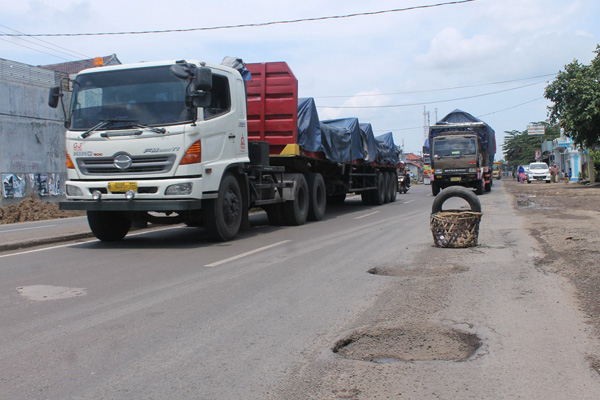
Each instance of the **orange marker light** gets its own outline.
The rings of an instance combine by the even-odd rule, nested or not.
[[[66,167],[69,169],[75,169],[75,168],[74,164],[71,159],[68,152],[66,152]]]
[[[194,142],[186,152],[183,157],[181,161],[180,165],[192,164],[201,162],[201,143],[199,139],[198,141]]]

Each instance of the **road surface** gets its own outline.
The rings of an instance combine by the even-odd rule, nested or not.
[[[468,249],[439,249],[432,246],[429,218],[432,199],[429,186],[414,186],[409,193],[384,206],[363,206],[358,198],[349,198],[343,206],[329,208],[326,220],[297,227],[269,227],[264,213],[252,216],[253,227],[231,243],[211,244],[200,229],[177,226],[148,232],[140,231],[113,245],[92,240],[0,254],[0,397],[10,399],[369,399],[381,398],[448,399],[508,398],[595,399],[600,391],[599,375],[590,369],[586,357],[598,349],[575,305],[569,284],[555,276],[545,275],[533,267],[536,248],[513,211],[500,184],[492,193],[481,196],[484,212],[479,247]],[[348,338],[368,338],[371,333],[380,338],[343,355]],[[386,351],[407,342],[427,351],[415,352],[408,345],[389,355]],[[371,361],[355,356],[369,351],[380,355]]]

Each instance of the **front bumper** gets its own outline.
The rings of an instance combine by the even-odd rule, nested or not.
[[[183,199],[181,200],[169,199],[163,200],[97,200],[75,200],[59,202],[59,209],[64,210],[106,211],[155,211],[159,212],[176,211],[184,211],[201,209],[202,200],[194,199]]]

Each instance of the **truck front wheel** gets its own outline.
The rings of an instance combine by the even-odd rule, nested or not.
[[[227,241],[233,239],[238,233],[240,229],[244,210],[240,187],[238,181],[230,172],[224,175],[220,185],[217,198],[204,201],[203,206],[203,216],[204,224],[210,238],[215,241]]]
[[[127,234],[131,226],[131,220],[126,217],[122,212],[116,211],[87,211],[87,215],[88,223],[92,232],[99,240],[109,242],[118,241],[124,238]]]

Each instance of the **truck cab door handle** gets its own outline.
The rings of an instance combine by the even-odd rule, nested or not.
[[[229,139],[233,139],[237,136],[233,134],[229,134],[228,137]]]

